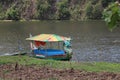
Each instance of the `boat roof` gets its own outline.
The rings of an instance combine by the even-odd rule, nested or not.
[[[35,41],[50,42],[56,42],[69,40],[70,42],[71,38],[66,37],[57,35],[55,34],[40,34],[29,38],[26,38],[26,40]]]

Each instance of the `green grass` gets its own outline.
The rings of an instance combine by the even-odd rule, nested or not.
[[[16,63],[17,61],[19,64],[26,65],[31,65],[42,66],[43,68],[43,66],[59,69],[69,69],[71,68],[81,70],[95,72],[102,72],[100,71],[109,72],[120,72],[120,63],[116,63],[100,62],[81,62],[77,63],[79,62],[67,61],[60,61],[50,60],[40,59],[34,58],[27,56],[1,56],[0,59],[0,64]]]

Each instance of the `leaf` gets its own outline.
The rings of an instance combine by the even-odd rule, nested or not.
[[[114,29],[117,25],[118,18],[118,14],[116,13],[112,15],[111,20],[108,24],[109,28],[110,29]]]
[[[105,9],[104,8],[103,17],[105,21],[108,25],[108,27],[111,31],[115,28],[116,28],[119,23],[120,19],[120,7],[117,3],[113,3],[110,5]]]

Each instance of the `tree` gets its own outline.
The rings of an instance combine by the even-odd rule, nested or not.
[[[38,18],[43,20],[48,19],[49,13],[48,15],[49,8],[50,10],[50,5],[47,0],[38,0],[37,5],[38,17]]]
[[[103,17],[105,21],[108,25],[108,26],[111,31],[118,26],[120,26],[119,22],[120,24],[120,4],[117,0],[117,2],[111,4],[105,9],[104,9],[103,13]]]

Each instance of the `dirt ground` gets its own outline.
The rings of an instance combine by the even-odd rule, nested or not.
[[[0,80],[120,80],[120,73],[104,72],[89,72],[77,70],[71,69],[56,69],[45,67],[28,66],[26,66],[15,64],[8,64],[4,65],[0,65]]]

